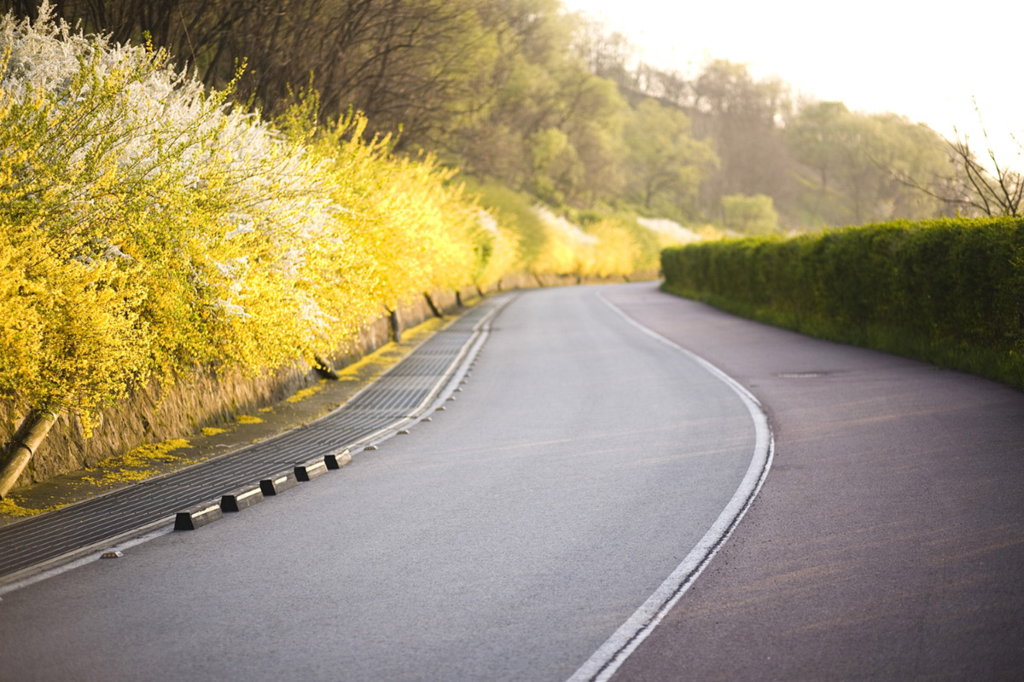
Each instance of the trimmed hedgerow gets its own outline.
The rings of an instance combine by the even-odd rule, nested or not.
[[[1024,220],[1015,218],[991,219],[948,219],[912,223],[904,221],[870,225],[790,238],[774,236],[703,243],[665,249],[661,256],[667,290],[706,302],[741,315],[827,339],[875,348],[982,375],[1024,389]]]

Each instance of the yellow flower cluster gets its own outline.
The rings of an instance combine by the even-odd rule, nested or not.
[[[641,256],[641,247],[629,232],[614,219],[602,219],[588,226],[585,230],[541,206],[535,206],[533,210],[544,227],[544,244],[532,265],[533,272],[572,275],[580,277],[607,277],[615,275],[629,275],[636,270],[650,267]]]
[[[525,207],[510,224],[483,210],[432,157],[397,158],[388,139],[366,139],[366,119],[357,112],[323,126],[313,124],[317,93],[309,92],[272,127],[256,114],[228,104],[230,91],[207,92],[202,84],[170,68],[166,53],[72,32],[44,2],[37,21],[0,19],[0,323],[0,395],[25,407],[75,413],[84,419],[154,377],[167,382],[199,366],[267,372],[305,356],[325,355],[355,335],[366,321],[428,290],[489,286],[511,271],[602,276],[628,273],[650,260],[623,226],[609,220],[582,229],[539,208],[541,226]]]
[[[255,116],[226,106],[227,92],[211,93],[167,67],[167,55],[144,48],[110,45],[102,38],[73,34],[66,25],[51,20],[45,4],[37,22],[0,20],[0,254],[0,392],[26,406],[87,416],[155,376],[167,380],[198,365],[241,366],[257,374],[336,347],[382,309],[428,290],[489,283],[515,258],[516,242],[510,232],[482,227],[477,207],[432,159],[402,160],[389,154],[389,140],[364,141],[365,120],[357,113],[315,134],[276,131]]]

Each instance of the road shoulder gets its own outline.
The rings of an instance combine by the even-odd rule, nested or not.
[[[1024,669],[1024,587],[1019,578],[1024,557],[1024,394],[993,382],[872,351],[825,342],[727,315],[704,305],[662,293],[649,284],[608,289],[607,298],[639,322],[714,363],[746,386],[764,404],[775,431],[777,451],[771,474],[742,523],[705,573],[615,675],[614,680],[893,679],[1018,679]]]
[[[225,455],[314,421],[336,409],[436,333],[458,319],[458,315],[431,319],[404,331],[400,342],[390,342],[337,372],[338,380],[323,379],[311,387],[302,389],[271,405],[215,428],[206,428],[191,436],[142,446],[124,456],[110,458],[94,466],[56,477],[51,480],[15,489],[8,498],[0,502],[0,529],[25,518],[52,511],[182,469],[213,458]]]

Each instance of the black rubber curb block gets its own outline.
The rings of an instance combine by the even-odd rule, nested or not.
[[[328,472],[328,468],[324,458],[318,458],[301,464],[297,464],[294,469],[296,478],[300,481],[308,482]]]
[[[328,469],[336,470],[350,463],[352,458],[349,450],[347,449],[342,452],[334,454],[329,454],[324,457],[324,461]]]
[[[359,400],[370,403],[391,400],[388,387],[380,387],[376,381],[363,388],[337,410],[307,425],[317,437],[305,444],[302,431],[295,428],[190,467],[77,503],[55,512],[0,528],[0,586],[11,584],[28,575],[43,574],[53,568],[110,545],[112,541],[132,539],[159,530],[193,530],[262,501],[267,495],[276,495],[298,485],[300,473],[306,481],[351,463],[351,450],[361,448],[394,427],[410,421],[409,410],[420,413],[444,400],[445,387],[468,376],[466,361],[471,366],[485,339],[488,321],[515,298],[505,296],[470,311],[440,333],[424,341],[394,366],[406,368],[390,375],[401,384],[404,376],[419,377],[419,368],[437,382],[423,388],[417,383],[408,399],[401,400],[401,414],[363,414]],[[295,463],[298,457],[325,452],[321,459]],[[347,443],[340,438],[348,438],[349,449],[335,450]],[[259,492],[251,482],[259,479]],[[96,524],[95,519],[110,519]]]
[[[261,480],[260,485],[263,495],[268,496],[276,495],[297,486],[298,482],[294,470],[289,470]]]
[[[194,530],[220,519],[224,517],[219,501],[210,501],[187,509],[176,513],[174,530]]]
[[[244,509],[264,501],[264,495],[259,483],[242,487],[222,496],[221,501],[221,509],[225,512],[238,512]]]

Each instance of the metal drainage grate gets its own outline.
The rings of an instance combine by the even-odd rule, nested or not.
[[[461,354],[475,339],[479,327],[509,299],[503,297],[483,302],[431,338],[349,402],[318,421],[193,467],[36,517],[32,517],[0,529],[0,579],[40,564],[173,517],[179,511],[216,498],[243,486],[313,459],[341,452],[352,445],[407,418],[418,416],[412,413],[444,386],[444,382],[455,370]]]

